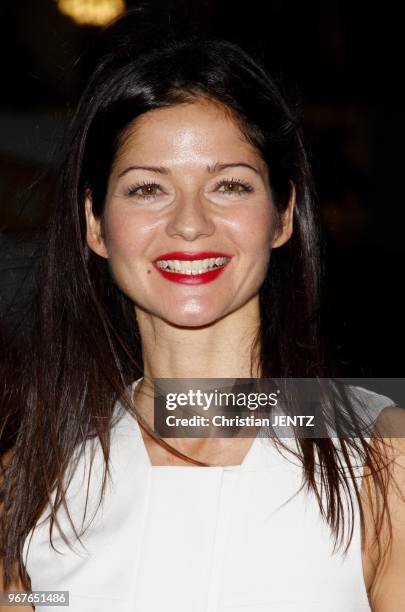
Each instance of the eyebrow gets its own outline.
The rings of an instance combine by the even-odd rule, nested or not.
[[[206,168],[208,173],[212,174],[223,170],[227,168],[240,166],[248,168],[254,171],[255,173],[260,174],[259,170],[250,164],[243,162],[221,163],[218,162],[211,166],[209,164]],[[155,173],[166,175],[170,174],[170,170],[168,168],[161,166],[130,166],[122,171],[118,176],[119,179],[128,172],[132,170],[143,170]]]

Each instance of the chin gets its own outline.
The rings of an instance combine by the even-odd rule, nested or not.
[[[191,312],[187,313],[183,313],[179,316],[180,315],[166,316],[161,316],[165,321],[174,326],[181,328],[196,328],[209,326],[217,321],[221,318],[219,315],[210,314],[201,312],[196,312],[194,313]]]

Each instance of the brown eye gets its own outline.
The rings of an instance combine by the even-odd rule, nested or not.
[[[141,187],[142,195],[156,195],[157,185],[155,184],[151,185],[146,185]]]
[[[158,184],[145,182],[145,183],[138,184],[134,185],[128,189],[128,196],[133,196],[138,197],[142,199],[150,199],[156,197],[160,188]]]
[[[216,184],[216,189],[221,193],[229,195],[242,195],[246,193],[249,193],[253,191],[253,187],[246,182],[238,179],[233,179],[231,180],[223,180]],[[219,189],[223,187],[226,189]]]
[[[240,191],[244,191],[244,189],[242,185],[241,184],[228,182],[229,183],[224,183],[224,184],[226,187],[225,191],[233,193],[239,193]]]

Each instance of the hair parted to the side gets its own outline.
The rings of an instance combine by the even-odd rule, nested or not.
[[[320,231],[309,164],[298,119],[285,102],[279,90],[262,65],[233,42],[193,33],[183,36],[175,32],[175,25],[150,25],[141,9],[134,9],[99,34],[93,49],[95,65],[68,129],[60,172],[59,187],[38,270],[32,331],[19,361],[20,365],[7,372],[2,426],[17,415],[19,420],[10,461],[6,465],[0,491],[3,508],[1,519],[1,553],[4,558],[4,578],[6,587],[12,577],[14,561],[18,560],[24,584],[30,586],[21,555],[24,541],[49,502],[52,527],[57,526],[57,509],[65,503],[66,483],[64,477],[74,458],[91,438],[100,442],[106,466],[100,496],[101,501],[108,475],[110,436],[115,402],[119,397],[129,410],[133,409],[127,390],[132,381],[143,375],[141,342],[132,301],[114,284],[106,260],[93,253],[86,244],[85,197],[90,193],[95,216],[102,217],[109,171],[129,125],[144,112],[204,98],[221,105],[236,120],[247,140],[255,146],[267,164],[275,207],[281,215],[288,204],[292,183],[297,191],[292,239],[273,252],[267,276],[260,290],[261,327],[256,342],[262,377],[322,377],[328,375],[319,332],[320,281],[322,269],[320,254]],[[331,439],[297,439],[306,484],[318,498],[321,512],[337,538],[342,535],[345,517],[341,486],[351,495],[340,470],[337,450]],[[373,451],[361,436],[356,440],[341,440],[341,449],[346,460],[351,446],[371,469],[381,492],[386,486],[374,466]],[[321,467],[328,502],[320,494],[315,475],[316,459]],[[342,389],[340,394],[347,408],[345,418],[355,427],[355,415]],[[152,433],[139,416],[140,425]],[[359,490],[355,482],[355,494],[359,500]]]

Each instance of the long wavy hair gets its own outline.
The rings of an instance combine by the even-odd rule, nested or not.
[[[93,69],[68,127],[60,169],[58,188],[36,276],[36,289],[30,314],[31,326],[23,348],[13,352],[12,366],[3,374],[6,382],[2,400],[1,434],[9,423],[19,423],[8,443],[13,450],[3,468],[1,530],[1,553],[4,559],[4,579],[6,587],[14,575],[16,563],[26,589],[31,585],[22,559],[23,543],[48,503],[51,508],[51,538],[59,507],[66,504],[64,475],[76,454],[91,438],[98,440],[106,463],[99,501],[104,494],[108,470],[111,428],[117,399],[121,399],[128,410],[138,413],[126,391],[132,382],[143,375],[142,349],[133,303],[114,283],[106,260],[93,253],[86,244],[85,197],[90,192],[94,214],[101,219],[110,169],[129,124],[148,111],[205,98],[220,104],[231,113],[241,130],[267,164],[275,209],[281,215],[288,204],[292,182],[296,190],[293,234],[288,243],[272,252],[271,263],[260,291],[260,327],[253,350],[257,346],[262,378],[323,377],[328,375],[320,334],[320,281],[322,274],[320,228],[310,167],[297,112],[292,110],[261,63],[232,41],[193,33],[180,35],[173,24],[167,29],[140,23],[141,13],[134,9],[99,34],[92,48]],[[321,513],[335,535],[335,544],[342,541],[345,518],[343,493],[348,494],[353,512],[352,495],[341,467],[339,452],[331,438],[297,438],[297,456],[302,463],[306,487],[316,495]],[[360,435],[356,438],[340,439],[340,451],[349,464],[350,447],[354,448],[384,494],[386,483],[376,467],[377,459],[367,439]],[[356,428],[356,418],[347,395],[341,387],[345,419]],[[318,460],[326,496],[322,495],[315,473]],[[157,438],[137,414],[141,426],[163,446],[172,448]],[[348,470],[358,501],[361,499],[353,470]],[[172,449],[174,454],[198,465],[206,465]]]

